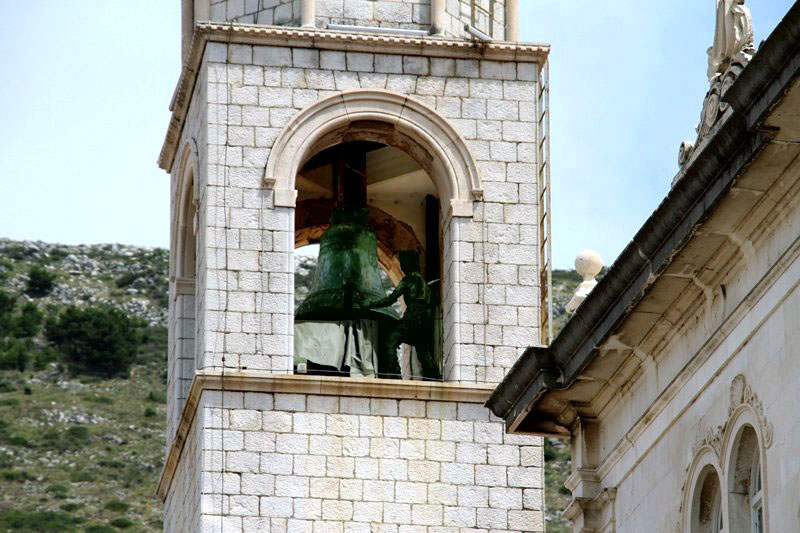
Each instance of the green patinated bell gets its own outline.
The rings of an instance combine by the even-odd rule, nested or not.
[[[391,308],[371,309],[369,303],[384,296],[377,258],[377,238],[368,228],[368,210],[350,207],[339,207],[334,210],[331,220],[331,226],[321,237],[318,263],[311,292],[297,310],[295,319],[307,321],[386,320],[394,321],[400,317]]]

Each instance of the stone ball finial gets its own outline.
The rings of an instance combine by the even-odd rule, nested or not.
[[[603,266],[603,262],[601,257],[596,251],[590,250],[584,250],[577,255],[575,262],[575,267],[578,274],[582,276],[583,280],[578,286],[573,296],[566,306],[566,311],[571,313],[575,312],[598,283],[595,278],[600,272]]]
[[[578,254],[575,260],[575,267],[578,274],[582,276],[585,281],[593,280],[600,272],[603,266],[603,262],[601,257],[595,250],[584,250]]]

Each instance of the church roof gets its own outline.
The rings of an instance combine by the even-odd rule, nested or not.
[[[633,350],[654,327],[668,329],[661,320],[676,312],[676,297],[693,283],[692,276],[678,276],[676,271],[701,270],[719,259],[726,236],[758,203],[762,193],[777,180],[800,152],[798,117],[800,113],[800,89],[794,83],[800,73],[800,4],[795,4],[721,99],[728,108],[675,178],[673,187],[589,296],[549,346],[527,348],[486,404],[497,416],[504,418],[510,431],[569,436],[569,427],[577,414],[569,406],[594,400],[605,382],[624,363],[620,350],[606,352],[599,362],[600,347],[613,340]],[[703,231],[710,225],[714,231]]]

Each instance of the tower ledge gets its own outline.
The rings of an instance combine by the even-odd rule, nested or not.
[[[221,391],[225,393],[241,393],[245,392],[325,395],[347,397],[444,401],[482,404],[486,402],[494,388],[493,384],[392,380],[369,378],[347,378],[282,374],[250,370],[238,371],[201,370],[195,375],[182,414],[177,433],[170,447],[160,478],[156,493],[163,502],[166,498],[185,443],[187,434],[191,428],[203,391]]]

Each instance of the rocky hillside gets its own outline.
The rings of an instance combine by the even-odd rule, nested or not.
[[[0,531],[61,532],[157,531],[161,529],[161,506],[152,495],[162,463],[165,419],[167,254],[165,250],[117,246],[70,246],[0,240],[0,345]],[[134,358],[126,376],[110,378],[90,372],[69,372],[70,363],[56,350],[48,337],[70,304],[82,309],[106,309],[108,305],[121,311],[106,316],[129,318],[135,330]]]
[[[0,240],[0,531],[63,532],[157,531],[161,529],[161,506],[153,496],[163,459],[164,448],[166,372],[166,320],[168,255],[165,250],[113,245],[76,246]],[[118,309],[115,320],[130,321],[136,332],[132,361],[115,378],[92,370],[91,362],[77,368],[67,351],[54,344],[56,327],[70,305],[80,309]],[[559,513],[570,499],[562,484],[569,472],[569,448],[564,442],[547,440],[545,454],[547,460],[546,491],[548,532],[569,531]],[[573,271],[556,271],[553,276],[557,330],[566,322],[563,309],[580,279]],[[302,259],[296,282],[300,291],[310,281],[308,259]]]

